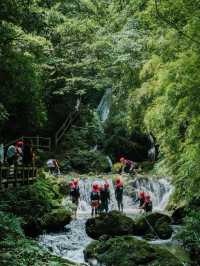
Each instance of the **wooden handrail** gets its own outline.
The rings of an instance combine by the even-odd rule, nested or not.
[[[51,149],[51,138],[49,137],[44,137],[36,136],[30,137],[26,136],[22,136],[18,138],[14,140],[13,140],[3,146],[6,148],[11,145],[16,143],[18,141],[30,140],[32,143],[33,148],[40,149],[47,149],[49,152]],[[42,140],[44,140],[48,143],[46,144],[42,143]]]
[[[28,184],[36,180],[37,178],[38,172],[38,168],[36,167],[30,166],[32,167],[22,166],[9,167],[7,166],[0,166],[0,189],[4,189],[10,187],[10,186],[14,187]]]

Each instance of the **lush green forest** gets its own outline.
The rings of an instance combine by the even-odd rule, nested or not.
[[[92,170],[79,163],[87,157],[94,160],[89,150],[95,144],[102,146],[102,150],[95,154],[96,168],[105,169],[104,153],[116,159],[120,152],[126,152],[134,144],[134,149],[143,153],[141,160],[146,158],[145,138],[150,132],[156,139],[160,150],[158,160],[154,166],[154,172],[172,176],[175,190],[170,206],[180,206],[189,202],[189,209],[196,210],[188,213],[185,230],[181,236],[186,246],[190,249],[192,254],[199,254],[200,237],[199,224],[200,211],[199,206],[200,180],[199,176],[200,142],[200,36],[199,28],[200,22],[200,1],[184,0],[54,0],[0,0],[0,119],[1,141],[6,142],[22,135],[32,136],[39,135],[54,137],[56,131],[70,112],[75,110],[77,99],[81,101],[80,115],[75,124],[83,129],[72,128],[66,135],[62,144],[62,150],[70,152],[71,164],[79,169]],[[112,105],[109,118],[105,123],[103,133],[95,112],[103,95],[108,88],[112,88]],[[142,136],[142,142],[135,137]]]

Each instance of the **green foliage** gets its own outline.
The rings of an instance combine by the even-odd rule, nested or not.
[[[178,234],[177,238],[182,241],[184,246],[190,253],[191,259],[194,263],[191,265],[199,265],[200,261],[200,252],[199,254],[200,248],[200,226],[199,222],[200,216],[200,212],[195,210],[196,211],[191,211],[188,215],[185,221],[185,225],[179,234]]]
[[[16,240],[24,236],[20,223],[23,222],[18,218],[13,215],[14,214],[5,213],[1,211],[0,212],[0,241],[11,240]]]

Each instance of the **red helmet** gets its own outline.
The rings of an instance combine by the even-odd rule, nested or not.
[[[72,188],[74,187],[74,182],[71,180],[69,183],[69,187]]]
[[[116,182],[117,184],[121,182],[121,178],[119,177],[117,177]]]
[[[23,141],[17,141],[16,144],[17,147],[22,147],[23,145]]]
[[[145,198],[145,192],[143,191],[141,192],[139,192],[139,197],[141,198]]]
[[[76,187],[78,184],[78,179],[74,179],[73,182]]]
[[[151,198],[150,195],[146,195],[145,198],[146,202],[150,202]]]
[[[93,186],[93,191],[98,192],[99,191],[99,187],[98,183],[94,183]]]
[[[122,187],[123,185],[123,183],[120,177],[119,176],[116,180],[116,187]]]

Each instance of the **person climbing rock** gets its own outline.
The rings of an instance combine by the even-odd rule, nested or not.
[[[75,209],[75,220],[77,217],[77,211],[79,202],[80,194],[79,184],[78,179],[74,179],[73,181],[73,185],[71,187],[71,195],[72,203],[75,204],[76,208]]]
[[[117,201],[118,206],[118,210],[123,212],[123,183],[120,177],[119,176],[116,180],[115,185],[115,197]]]
[[[135,175],[136,171],[135,168],[136,164],[132,161],[124,158],[123,156],[121,159],[120,157],[120,162],[123,166],[122,167],[122,173],[134,173]]]
[[[145,212],[152,212],[153,206],[152,201],[150,195],[146,195],[145,198],[145,200],[143,206],[141,206],[142,210],[143,208]]]
[[[108,208],[110,201],[110,196],[109,183],[107,182],[105,182],[104,185],[101,186],[100,193],[100,199],[101,203],[100,210],[101,213],[105,211],[107,214],[108,212],[109,206]]]
[[[90,196],[91,202],[91,207],[92,209],[91,214],[93,218],[94,214],[96,217],[98,214],[98,210],[100,206],[100,196],[99,185],[96,183],[94,183],[92,187],[92,191]]]

